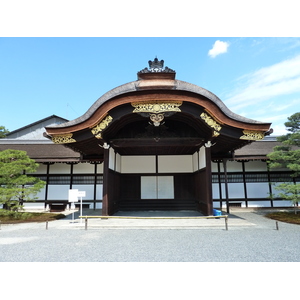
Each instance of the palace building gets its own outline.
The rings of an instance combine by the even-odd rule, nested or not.
[[[35,159],[40,165],[34,176],[38,176],[46,182],[45,188],[39,193],[37,202],[25,205],[48,207],[53,210],[68,205],[68,190],[75,189],[86,192],[83,202],[85,206],[94,209],[102,209],[102,215],[113,215],[116,211],[157,210],[197,210],[206,215],[211,215],[215,207],[229,210],[230,206],[253,207],[269,207],[290,206],[290,203],[279,199],[270,199],[269,194],[276,194],[272,183],[293,180],[287,170],[269,170],[265,157],[279,143],[270,136],[272,124],[245,118],[230,111],[218,97],[209,91],[196,85],[176,79],[176,71],[164,66],[164,61],[155,58],[148,67],[137,73],[137,80],[112,89],[102,96],[79,118],[69,121],[54,115],[12,132],[4,139],[0,139],[0,150],[9,149],[25,150],[31,158]]]

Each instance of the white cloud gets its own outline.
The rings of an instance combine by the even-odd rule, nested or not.
[[[229,44],[228,42],[224,42],[219,40],[217,40],[214,44],[212,49],[209,50],[208,55],[213,58],[214,58],[218,55],[224,53],[226,53],[229,46]]]
[[[275,97],[296,93],[300,93],[300,55],[291,59],[283,61],[274,65],[267,67],[261,69],[252,73],[247,74],[238,80],[239,88],[232,93],[225,101],[233,110],[236,110],[257,104]]]
[[[300,54],[290,59],[285,60],[271,66],[262,68],[256,71],[246,74],[238,79],[236,83],[237,88],[226,98],[224,96],[224,103],[234,112],[242,115],[248,118],[272,123],[272,127],[276,135],[284,134],[285,130],[284,122],[287,122],[287,117],[300,110]]]

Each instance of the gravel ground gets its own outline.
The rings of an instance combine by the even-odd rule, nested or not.
[[[121,220],[97,220],[89,221],[89,227],[86,231],[83,223],[72,223],[71,215],[66,219],[49,222],[47,231],[44,223],[32,223],[12,225],[2,225],[0,232],[0,262],[300,262],[300,226],[279,222],[279,230],[276,230],[275,221],[266,219],[261,212],[236,212],[229,216],[229,230],[225,230],[224,220],[207,220],[199,227],[189,223],[178,226],[171,224],[156,224],[152,226],[148,223],[132,224],[122,228]]]

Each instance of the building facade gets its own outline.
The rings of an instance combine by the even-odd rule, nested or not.
[[[232,113],[216,95],[198,86],[176,79],[176,73],[171,69],[163,66],[164,62],[156,59],[149,61],[149,67],[139,71],[137,80],[115,88],[99,98],[83,116],[71,121],[67,121],[56,116],[52,116],[9,134],[6,139],[0,140],[0,150],[9,149],[24,150],[41,165],[35,175],[46,181],[46,187],[39,193],[37,202],[30,204],[53,208],[64,207],[68,204],[68,190],[78,189],[87,193],[83,200],[84,204],[93,209],[102,208],[102,215],[111,215],[120,210],[197,210],[211,216],[213,208],[224,208],[228,211],[230,206],[251,207],[255,206],[274,207],[292,205],[279,199],[270,199],[269,194],[276,194],[273,184],[288,180],[293,180],[287,170],[268,170],[266,156],[278,142],[270,136],[272,124],[248,119]]]

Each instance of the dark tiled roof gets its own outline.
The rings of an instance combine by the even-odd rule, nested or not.
[[[0,152],[7,149],[20,150],[26,151],[29,157],[39,162],[57,162],[80,161],[80,154],[62,145],[56,144],[4,144],[0,143]]]
[[[242,148],[235,151],[235,158],[238,159],[238,158],[243,159],[266,159],[266,155],[273,151],[273,147],[281,145],[281,143],[276,141],[258,141],[247,145]]]

